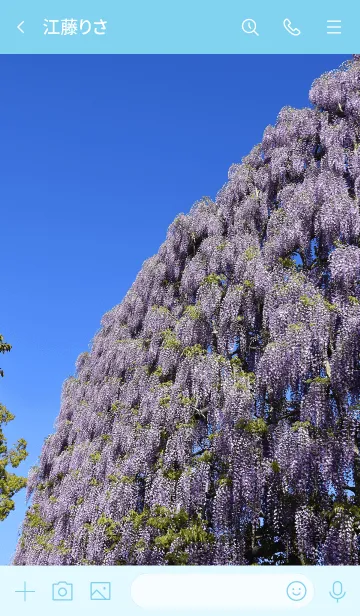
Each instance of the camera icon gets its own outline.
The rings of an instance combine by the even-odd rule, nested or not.
[[[64,581],[52,584],[52,601],[73,601],[73,584]]]

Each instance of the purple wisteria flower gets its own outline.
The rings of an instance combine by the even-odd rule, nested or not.
[[[28,489],[31,498],[14,559],[16,565],[66,565],[289,564],[354,565],[359,563],[360,487],[360,58],[356,55],[348,63],[316,80],[309,93],[313,107],[299,110],[287,107],[280,112],[276,125],[267,127],[262,140],[240,164],[231,165],[229,178],[214,201],[206,198],[195,204],[188,215],[180,214],[171,225],[158,254],[147,260],[123,301],[103,317],[101,330],[94,337],[91,351],[77,358],[76,375],[65,382],[56,430],[44,443],[38,466],[31,471]]]

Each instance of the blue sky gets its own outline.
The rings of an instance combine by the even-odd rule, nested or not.
[[[345,61],[343,56],[63,56],[1,56],[0,63],[2,83],[1,109],[2,127],[0,147],[1,169],[1,286],[0,331],[13,346],[11,353],[0,357],[5,374],[0,383],[0,400],[17,417],[5,431],[10,443],[22,436],[28,440],[29,458],[19,469],[25,474],[37,460],[44,438],[52,432],[58,411],[63,380],[73,373],[76,356],[87,349],[100,325],[101,316],[121,301],[145,259],[157,252],[166,235],[167,228],[178,213],[188,212],[194,202],[203,196],[214,197],[226,180],[229,166],[243,157],[261,139],[264,127],[275,122],[278,111],[287,104],[298,108],[308,105],[307,93],[314,78]],[[16,498],[16,509],[0,527],[0,565],[9,563],[16,544],[18,529],[26,509],[24,490]]]

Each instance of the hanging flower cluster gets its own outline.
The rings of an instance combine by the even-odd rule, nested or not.
[[[65,382],[56,430],[44,443],[38,466],[32,470],[27,487],[32,496],[14,559],[16,565],[316,564],[353,565],[359,561],[360,495],[360,58],[356,55],[348,64],[315,80],[310,92],[311,109],[283,108],[276,123],[265,130],[263,139],[240,164],[231,165],[228,180],[214,202],[205,198],[195,204],[188,215],[180,214],[171,225],[158,254],[147,260],[121,304],[107,313],[89,351],[77,359],[76,375]]]

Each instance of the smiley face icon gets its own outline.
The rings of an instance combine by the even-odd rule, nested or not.
[[[304,599],[306,595],[307,591],[306,587],[304,583],[300,581],[293,581],[288,585],[287,590],[287,595],[291,601],[300,601]]]

